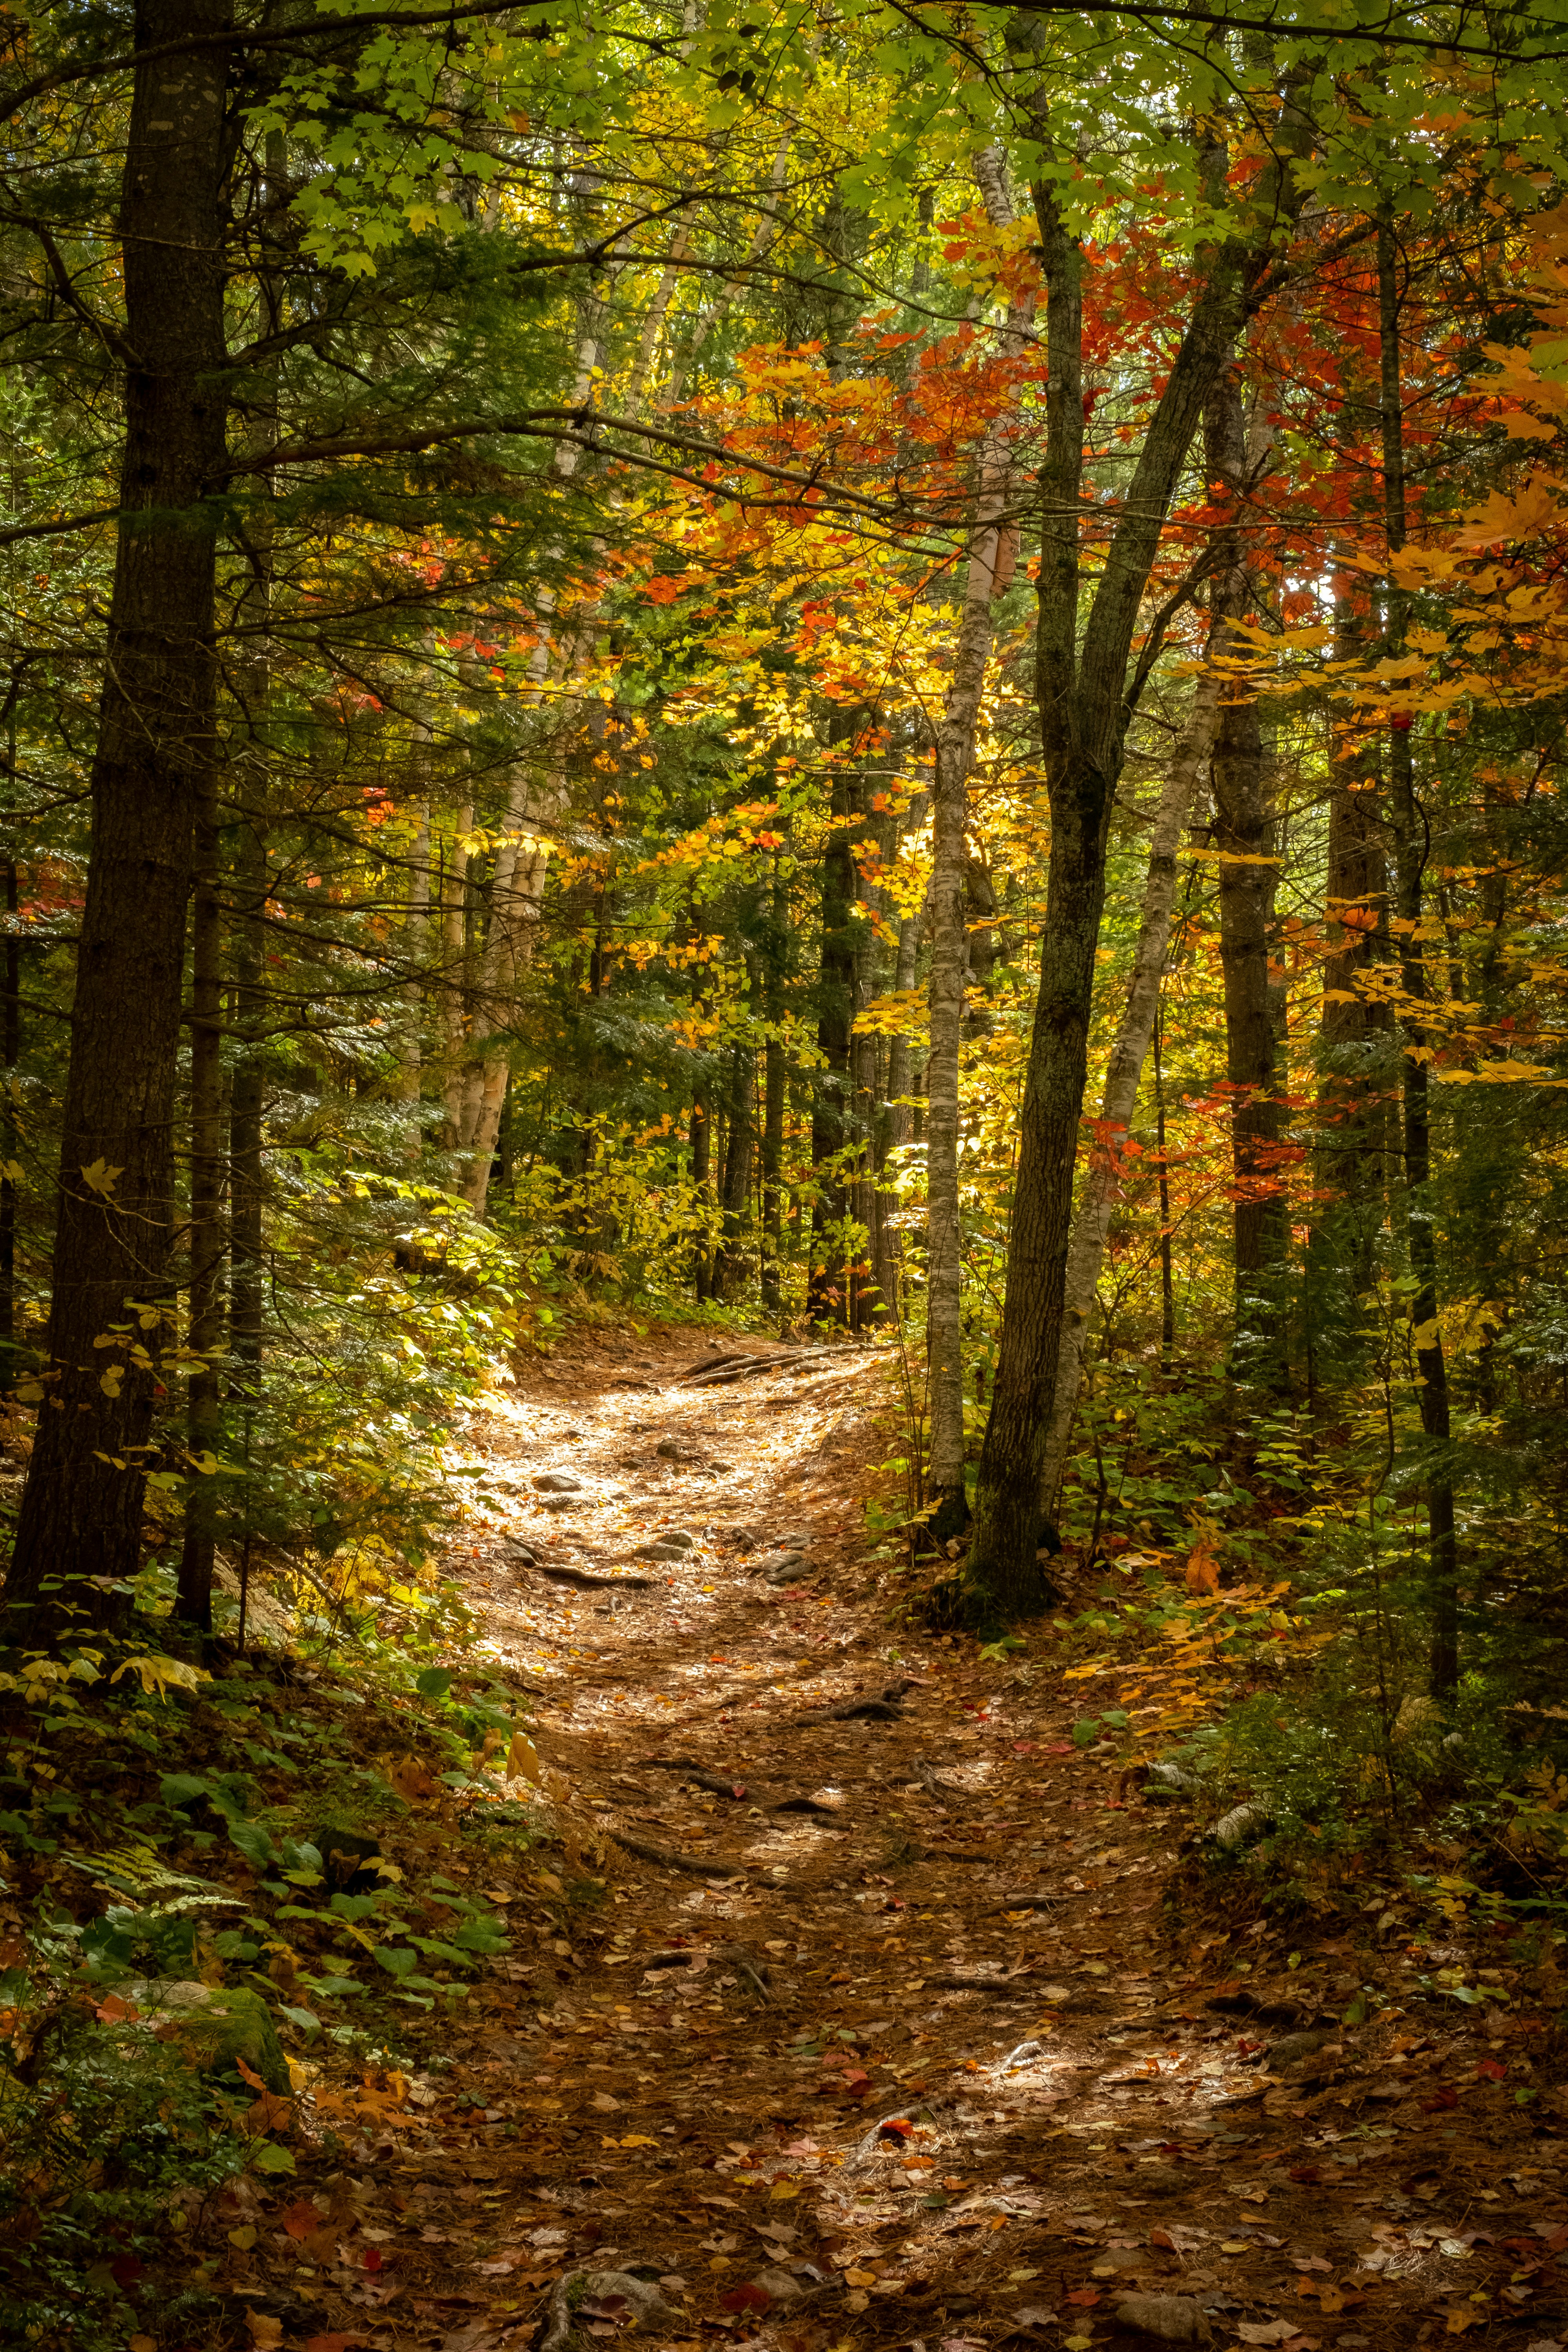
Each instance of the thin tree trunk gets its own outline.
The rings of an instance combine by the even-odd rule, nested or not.
[[[689,1137],[692,1183],[699,1213],[704,1221],[700,1232],[692,1267],[696,1299],[700,1305],[710,1297],[711,1286],[711,1260],[706,1219],[710,1203],[711,1122],[707,1097],[700,1089],[694,1097],[690,1117]]]
[[[851,1038],[857,971],[852,917],[856,893],[851,842],[857,826],[847,782],[837,779],[834,793],[833,823],[822,856],[822,938],[818,994],[817,1044],[823,1059],[814,1092],[811,1142],[816,1192],[807,1310],[812,1322],[848,1328],[851,1318],[849,1277],[843,1234],[851,1208],[844,1156],[849,1141]]]
[[[1168,509],[1206,405],[1271,264],[1263,247],[1244,253],[1231,242],[1201,257],[1199,288],[1104,556],[1079,648],[1079,534],[1084,471],[1081,255],[1059,209],[1054,182],[1041,181],[1033,190],[1048,291],[1047,454],[1039,479],[1044,524],[1037,590],[1037,685],[1051,818],[1051,850],[1039,986],[1021,1119],[998,1361],[979,1480],[968,1582],[976,1620],[1026,1612],[1048,1601],[1052,1589],[1038,1567],[1039,1487],[1063,1318],[1076,1148],[1088,1066],[1088,1039],[1105,885],[1106,844],[1128,721],[1142,681],[1128,663]],[[1284,163],[1276,168],[1275,204],[1288,217],[1299,196]],[[1223,151],[1205,156],[1205,176],[1218,195],[1225,186]],[[1051,126],[1037,103],[1032,125],[1046,153],[1053,152]],[[1038,25],[1017,19],[1021,49],[1042,38]]]
[[[998,415],[985,437],[979,459],[979,488],[952,670],[943,710],[935,730],[932,868],[930,894],[930,1051],[927,1065],[927,1320],[930,1439],[925,1485],[931,1536],[940,1543],[960,1533],[970,1518],[964,1484],[959,1076],[964,1016],[969,885],[966,853],[968,784],[994,633],[994,602],[1013,573],[1017,530],[1006,517],[1013,479],[1008,430],[1015,411]],[[976,178],[993,226],[1010,226],[1013,215],[997,150],[988,150],[976,160]],[[1010,307],[1001,352],[1014,362],[1022,355],[1034,314],[1034,296]]]
[[[1162,1310],[1161,1370],[1168,1376],[1173,1365],[1175,1334],[1172,1226],[1163,1061],[1163,1014],[1157,997],[1152,1044],[1156,1127]]]
[[[444,1050],[443,1095],[445,1112],[444,1141],[450,1151],[461,1148],[468,1018],[468,841],[475,826],[472,803],[459,804],[442,863],[441,919]]]
[[[1100,1113],[1100,1139],[1072,1231],[1066,1276],[1062,1328],[1041,1486],[1043,1517],[1054,1522],[1081,1380],[1088,1328],[1119,1183],[1117,1163],[1130,1132],[1145,1059],[1152,1035],[1173,922],[1179,843],[1216,736],[1218,686],[1212,671],[1198,678],[1185,727],[1166,772],[1155,814],[1141,924],[1122,1018],[1108,1066]]]
[[[1279,869],[1257,695],[1247,684],[1232,682],[1220,708],[1213,771],[1227,1079],[1232,1094],[1234,1334],[1232,1366],[1238,1376],[1264,1388],[1277,1388],[1284,1375],[1283,1318],[1277,1291],[1288,1234],[1279,1174],[1279,1110],[1276,1086],[1274,1015],[1269,985],[1270,948]],[[1240,382],[1234,369],[1225,373],[1209,403],[1205,422],[1205,473],[1229,494],[1227,519],[1215,532],[1217,563],[1211,593],[1213,651],[1223,657],[1243,647],[1232,632],[1254,602],[1253,580],[1238,518],[1250,471]]]
[[[1423,1434],[1438,1459],[1426,1477],[1431,1592],[1430,1677],[1434,1696],[1451,1700],[1458,1682],[1458,1555],[1454,1491],[1446,1456],[1451,1433],[1446,1356],[1437,1322],[1436,1242],[1430,1196],[1431,1150],[1426,1031],[1417,1018],[1407,1017],[1403,1104],[1405,1218],[1410,1266],[1418,1285],[1410,1306]],[[1430,995],[1421,938],[1425,849],[1415,793],[1410,721],[1394,719],[1389,743],[1391,814],[1395,844],[1397,900],[1402,924],[1404,992],[1418,1003]],[[1385,523],[1391,556],[1405,545],[1406,524],[1397,241],[1387,207],[1379,215],[1377,247]],[[1387,593],[1386,653],[1393,662],[1404,656],[1411,599],[1391,572]]]
[[[715,1264],[714,1296],[721,1300],[731,1297],[741,1276],[743,1236],[750,1190],[753,1132],[751,1104],[754,1080],[754,1057],[737,1045],[731,1058],[728,1129],[721,1194],[722,1221],[721,1238]]]
[[[126,373],[121,511],[98,740],[91,775],[92,827],[67,1082],[44,1392],[6,1588],[8,1639],[47,1637],[67,1622],[114,1622],[140,1562],[143,1489],[158,1376],[154,1353],[171,1341],[168,1268],[174,1192],[173,1137],[195,798],[214,753],[213,611],[218,487],[225,465],[223,187],[230,0],[141,0],[134,28],[139,51],[188,41],[184,54],[137,65],[131,105],[121,220],[127,343],[138,360]]]
[[[4,1067],[3,1097],[0,1101],[0,1382],[9,1387],[16,1372],[16,1251],[17,1187],[9,1171],[15,1163],[19,1132],[13,1088],[20,1055],[20,942],[17,927],[19,897],[17,864],[13,857],[4,864],[5,925],[4,999],[0,1008],[0,1064]]]
[[[186,1441],[190,1460],[174,1613],[205,1633],[212,1630],[211,1597],[216,1551],[217,1495],[215,1475],[201,1465],[216,1454],[219,1438],[226,1237],[223,1214],[226,1148],[222,1055],[222,924],[216,770],[209,768],[200,789],[195,827],[195,886],[192,922],[188,1349],[201,1362],[188,1376]]]
[[[1324,960],[1313,1228],[1309,1244],[1305,1293],[1306,1347],[1310,1389],[1316,1394],[1328,1352],[1330,1378],[1349,1368],[1358,1349],[1358,1300],[1372,1288],[1385,1182],[1388,1121],[1384,1078],[1375,1067],[1389,1024],[1388,1012],[1356,987],[1357,979],[1387,951],[1387,880],[1384,827],[1376,790],[1363,789],[1368,756],[1346,731],[1330,745],[1328,847],[1325,914],[1328,940]],[[1333,574],[1334,660],[1347,667],[1366,656],[1369,625],[1363,582],[1344,566]]]

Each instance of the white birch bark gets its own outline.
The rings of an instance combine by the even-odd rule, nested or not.
[[[930,1050],[927,1069],[927,1264],[930,1443],[927,1480],[929,1496],[956,1507],[953,1516],[962,1524],[963,1453],[959,1156],[959,1077],[966,960],[965,843],[969,780],[985,677],[993,646],[994,598],[1011,576],[1016,530],[1005,520],[1011,476],[1009,435],[1016,409],[994,420],[979,454],[978,489],[952,678],[935,735],[932,878],[931,887]],[[976,158],[975,175],[989,217],[997,227],[1010,225],[1014,216],[996,149]],[[1021,356],[1035,309],[1033,296],[1010,308],[1000,347],[1009,358]],[[939,1511],[938,1530],[957,1531]]]
[[[1179,845],[1216,731],[1218,680],[1207,672],[1197,679],[1188,719],[1167,771],[1157,804],[1139,937],[1123,1013],[1109,1064],[1101,1107],[1102,1139],[1091,1160],[1069,1244],[1064,1315],[1041,1489],[1042,1513],[1054,1520],[1081,1381],[1087,1338],[1109,1227],[1119,1188],[1115,1164],[1132,1121],[1143,1065],[1150,1046],[1173,922]]]

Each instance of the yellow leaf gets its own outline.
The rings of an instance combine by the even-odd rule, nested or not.
[[[157,1654],[132,1656],[123,1661],[110,1676],[110,1683],[116,1682],[128,1672],[136,1674],[144,1692],[163,1697],[171,1688],[193,1689],[212,1677],[205,1671],[185,1662]]]
[[[125,1368],[121,1366],[110,1366],[100,1378],[99,1385],[102,1392],[110,1399],[117,1399],[120,1394]]]
[[[123,1167],[108,1167],[104,1158],[100,1157],[89,1165],[83,1165],[80,1170],[83,1180],[91,1191],[106,1197],[111,1193],[120,1174],[123,1172]]]
[[[1439,1325],[1436,1318],[1412,1328],[1411,1336],[1412,1342],[1417,1350],[1426,1350],[1436,1345],[1439,1334]]]
[[[611,2141],[605,2144],[627,2148],[646,2147],[656,2147],[658,2144],[657,2138],[647,2136],[633,2134],[626,2137],[618,2141]]]
[[[508,1780],[522,1776],[537,1788],[541,1782],[541,1767],[538,1756],[531,1740],[521,1731],[514,1731],[508,1751],[504,1776]]]
[[[246,2224],[228,2232],[228,2242],[241,2251],[247,2251],[254,2247],[258,2242],[258,2232],[254,2225]]]

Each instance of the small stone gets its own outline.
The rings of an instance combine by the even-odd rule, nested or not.
[[[1307,2031],[1286,2035],[1271,2043],[1267,2053],[1267,2063],[1270,2070],[1292,2067],[1314,2056],[1337,2039],[1339,2028]]]
[[[802,1551],[809,1549],[812,1541],[810,1532],[803,1530],[794,1530],[779,1533],[773,1539],[777,1549]]]
[[[561,1495],[576,1494],[584,1491],[583,1482],[568,1474],[557,1472],[546,1472],[536,1475],[533,1482],[536,1489],[542,1493]]]
[[[761,1556],[752,1564],[753,1571],[769,1583],[779,1584],[795,1581],[805,1570],[805,1555],[795,1551],[773,1551]]]
[[[202,2068],[223,2073],[241,2059],[260,2077],[267,2091],[287,2097],[291,2088],[288,2068],[268,2006],[258,1994],[246,1988],[211,1987],[195,1980],[152,1980],[131,1983],[123,1994],[140,2013],[135,2023],[158,2032],[161,2038],[185,2044]]]
[[[1182,2296],[1129,2294],[1119,2299],[1114,2315],[1117,2326],[1167,2344],[1207,2346],[1212,2343],[1212,2332],[1206,2313],[1194,2298]]]
[[[687,1548],[660,1540],[648,1543],[637,1548],[633,1556],[637,1559],[668,1562],[684,1561],[688,1557]]]
[[[1224,1850],[1235,1851],[1256,1843],[1272,1828],[1272,1819],[1263,1808],[1245,1802],[1231,1809],[1216,1822],[1209,1833],[1210,1841]]]
[[[679,2315],[657,2285],[626,2272],[599,2270],[570,2272],[557,2282],[551,2300],[549,2323],[538,2352],[565,2352],[574,2342],[582,2342],[586,2332],[576,2326],[579,2313],[591,2319],[604,2311],[626,2332],[664,2332],[679,2321]]]

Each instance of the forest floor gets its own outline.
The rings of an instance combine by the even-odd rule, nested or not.
[[[1071,1744],[1075,1702],[1046,1632],[1009,1656],[898,1625],[898,1580],[868,1551],[859,1502],[896,1439],[887,1356],[652,1331],[574,1335],[469,1433],[488,1458],[491,1506],[449,1563],[494,1649],[539,1695],[531,1731],[566,1833],[567,1860],[534,1850],[512,1893],[513,1945],[453,2018],[409,2026],[408,2092],[397,2112],[312,2159],[279,2192],[244,2187],[226,2287],[248,2302],[255,2343],[479,2352],[546,2342],[552,2300],[579,2347],[633,2327],[660,2345],[959,2352],[1009,2341],[1045,2347],[1168,2342],[1394,2348],[1473,2329],[1552,2352],[1563,2304],[1553,2259],[1568,2244],[1567,2145],[1550,2110],[1550,2021],[1420,1994],[1388,1917],[1328,1914],[1283,1936],[1193,1854],[1187,1811],[1147,1802],[1117,1760]],[[682,1384],[695,1364],[742,1350],[779,1361],[733,1383]],[[801,1541],[797,1567],[766,1563],[782,1537]]]

